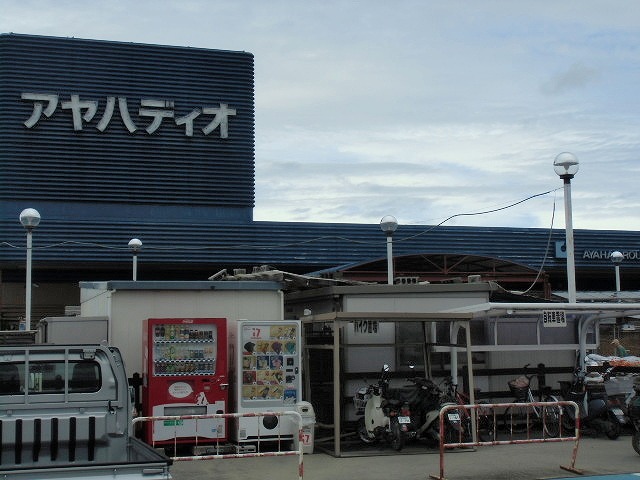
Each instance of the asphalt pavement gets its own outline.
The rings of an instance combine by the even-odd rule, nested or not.
[[[476,480],[480,479],[503,480],[557,479],[580,478],[594,480],[627,480],[640,479],[640,456],[632,448],[630,435],[624,435],[615,440],[588,437],[580,439],[574,465],[582,474],[573,473],[562,468],[572,465],[574,442],[570,441],[553,443],[483,446],[476,449],[457,449],[445,452],[444,460],[444,477],[449,480]],[[440,471],[440,457],[437,451],[407,447],[400,455],[385,446],[374,446],[360,455],[337,458],[322,451],[322,443],[317,443],[313,454],[305,454],[303,460],[303,478],[307,480],[408,480],[427,479],[432,475],[438,478]],[[259,480],[298,480],[298,456],[281,457],[263,457],[181,462],[175,462],[171,469],[174,480]]]

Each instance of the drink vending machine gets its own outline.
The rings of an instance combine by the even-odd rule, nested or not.
[[[229,347],[228,326],[226,318],[157,318],[144,320],[143,327],[143,413],[147,416],[169,416],[229,413],[229,396],[228,357]],[[148,443],[171,443],[175,441],[180,444],[193,443],[197,437],[199,443],[227,441],[227,419],[181,420],[146,422],[145,436]]]
[[[302,378],[301,363],[301,325],[299,321],[245,321],[238,321],[238,354],[236,385],[236,404],[238,413],[296,411],[296,405],[301,399]],[[258,417],[240,417],[234,430],[235,440],[240,443],[270,440],[292,440],[298,432],[298,427],[293,418],[281,417]]]

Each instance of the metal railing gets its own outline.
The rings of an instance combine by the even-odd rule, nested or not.
[[[446,449],[478,447],[484,446],[526,444],[574,441],[571,462],[569,466],[560,466],[560,468],[576,473],[583,473],[575,467],[580,435],[580,413],[578,405],[572,401],[557,401],[555,402],[515,402],[509,403],[461,405],[453,404],[444,406],[440,411],[439,420],[440,452],[440,472],[438,476],[430,475],[431,480],[444,480],[444,454]],[[450,411],[456,411],[463,414],[457,416],[471,418],[472,433],[471,440],[462,428],[453,435],[447,433],[445,418]],[[493,433],[488,440],[479,440],[477,427],[480,410],[485,422],[490,421],[489,428]],[[558,414],[557,423],[557,435],[550,435],[549,420],[544,413],[546,409],[551,409]],[[566,408],[573,408],[574,413],[575,425],[571,430],[563,431],[563,416],[568,414]],[[498,441],[499,419],[503,419],[505,439]],[[521,414],[518,419],[518,428],[514,429],[515,422],[512,409],[519,409]],[[536,422],[540,428],[534,429]]]
[[[303,423],[301,414],[295,411],[285,411],[281,412],[258,412],[215,414],[191,415],[160,416],[138,417],[133,419],[133,423],[134,429],[137,423],[161,421],[172,421],[176,422],[182,420],[193,420],[196,422],[195,437],[194,442],[198,444],[197,430],[197,423],[199,420],[216,419],[227,419],[245,417],[280,417],[287,416],[292,417],[298,427],[297,437],[298,441],[293,442],[295,450],[281,450],[278,445],[278,451],[239,453],[220,453],[220,448],[213,444],[213,448],[218,453],[212,454],[181,456],[175,456],[169,457],[174,461],[193,461],[216,460],[246,458],[265,457],[288,456],[298,455],[298,479],[302,480],[304,471],[303,460],[303,446],[305,442],[305,435],[303,429]],[[178,441],[177,428],[176,428],[173,441],[174,454],[177,452]]]

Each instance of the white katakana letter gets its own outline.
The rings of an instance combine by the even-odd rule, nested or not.
[[[107,97],[107,101],[103,115],[96,127],[99,131],[103,132],[107,127],[112,117],[114,111],[115,103],[115,97]]]
[[[214,119],[207,126],[202,129],[203,133],[207,135],[220,125],[220,138],[228,138],[228,116],[236,116],[236,110],[228,108],[228,104],[221,103],[219,108],[203,108],[203,114],[215,115]]]
[[[107,97],[107,101],[103,115],[100,121],[96,127],[99,131],[103,132],[108,126],[112,118],[115,108],[115,97]],[[137,130],[137,128],[131,119],[128,110],[127,102],[125,97],[118,97],[118,107],[120,111],[120,115],[126,128],[132,133]]]
[[[132,122],[128,109],[127,101],[126,97],[118,97],[118,105],[120,113],[121,118],[125,126],[131,134],[137,130],[137,126]]]
[[[80,102],[79,95],[71,95],[70,101],[61,103],[61,109],[69,109],[72,111],[74,130],[78,131],[82,129],[82,121],[90,122],[96,113],[97,112],[98,102],[90,100]],[[82,112],[83,108],[86,110],[83,116]]]
[[[176,125],[185,125],[185,135],[190,137],[193,136],[193,120],[198,117],[202,112],[198,109],[194,109],[193,111],[186,115],[175,119]]]
[[[32,115],[23,123],[27,128],[31,128],[36,125],[43,114],[48,118],[53,114],[57,107],[58,101],[58,95],[52,94],[22,93],[21,98],[24,100],[29,100],[34,102]],[[43,103],[47,103],[47,107],[43,109]]]
[[[148,108],[139,108],[139,116],[143,116],[153,117],[153,121],[146,129],[147,133],[151,134],[157,130],[160,126],[163,118],[174,118],[174,102],[161,100],[141,99],[141,107],[150,107]]]

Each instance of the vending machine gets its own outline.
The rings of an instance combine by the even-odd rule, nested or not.
[[[301,401],[302,378],[301,363],[301,326],[299,321],[246,321],[238,321],[238,357],[236,403],[238,413],[295,411],[297,402]],[[234,440],[240,443],[261,441],[293,439],[298,432],[297,425],[293,417],[259,416],[255,417],[239,417],[233,432]]]
[[[229,341],[227,320],[223,318],[160,318],[143,321],[143,415],[148,416],[169,416],[229,413],[229,382],[228,363]],[[228,440],[227,420],[215,419],[195,420],[184,419],[147,422],[145,433],[147,442],[159,444],[176,442],[182,444],[192,443],[197,439],[198,443],[220,442]]]

